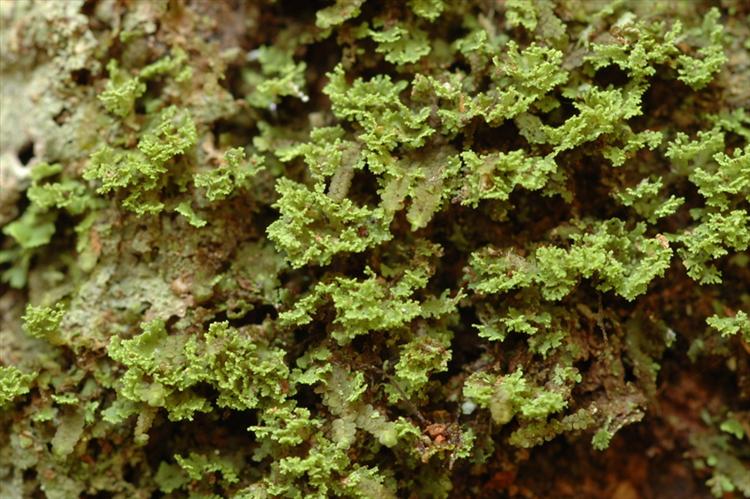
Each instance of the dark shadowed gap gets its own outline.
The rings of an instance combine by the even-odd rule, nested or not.
[[[92,79],[92,75],[90,70],[86,68],[81,68],[71,72],[71,78],[73,82],[77,85],[82,86],[87,86],[91,84]]]
[[[18,152],[18,158],[22,165],[27,166],[34,157],[34,143],[28,140],[21,148]]]
[[[609,65],[597,70],[593,79],[595,83],[601,87],[606,88],[610,86],[617,87],[624,87],[630,80],[627,72],[622,69],[618,66],[614,64]]]

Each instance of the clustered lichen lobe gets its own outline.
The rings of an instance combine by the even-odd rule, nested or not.
[[[732,0],[685,5],[675,2],[527,0],[492,3],[433,0],[373,2],[342,0],[318,8],[283,2],[69,0],[65,2],[21,1],[0,3],[2,136],[0,154],[1,289],[8,289],[0,301],[0,496],[23,497],[42,491],[50,498],[105,494],[118,497],[328,497],[465,497],[491,494],[494,473],[515,471],[531,450],[563,434],[590,440],[595,453],[608,447],[619,430],[643,419],[669,385],[660,375],[662,363],[680,357],[685,366],[719,356],[733,373],[748,370],[750,205],[750,95],[742,80],[750,65],[750,12]],[[685,443],[712,492],[750,495],[746,473],[750,425],[748,377],[737,377],[737,396],[713,399]],[[22,161],[18,152],[33,142],[32,159]],[[661,103],[664,91],[678,97]]]

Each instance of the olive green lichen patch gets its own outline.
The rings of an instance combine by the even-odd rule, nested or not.
[[[4,366],[0,368],[0,408],[5,408],[11,404],[16,398],[28,393],[30,389],[30,383],[34,380],[35,376],[29,373],[24,373],[12,366]]]
[[[622,493],[659,494],[658,486],[616,474],[633,455],[659,454],[650,477],[673,473],[685,455],[692,460],[694,479],[716,495],[747,494],[748,398],[750,198],[750,117],[746,111],[747,9],[742,3],[539,0],[488,2],[339,0],[323,3],[154,1],[122,3],[73,0],[66,2],[0,2],[0,216],[3,236],[0,247],[0,496],[225,497],[458,497],[567,495],[570,476],[580,477],[590,497]],[[613,459],[597,470],[587,463]],[[560,472],[560,458],[575,464]],[[644,425],[622,437],[624,427]]]
[[[143,403],[152,407],[163,407],[168,411],[170,419],[191,419],[196,411],[209,411],[211,407],[207,398],[195,392],[194,388],[202,383],[212,384],[218,392],[217,404],[221,407],[230,407],[242,410],[256,407],[262,398],[280,396],[283,390],[272,381],[283,376],[284,365],[280,361],[283,357],[283,352],[277,349],[259,348],[257,344],[241,336],[225,323],[212,323],[202,339],[182,335],[168,336],[163,322],[154,321],[143,325],[144,332],[129,340],[112,339],[108,348],[109,357],[126,366],[127,370],[121,380],[118,391],[126,400]],[[255,373],[250,377],[245,376],[247,372]],[[266,381],[262,381],[264,376],[271,377]]]

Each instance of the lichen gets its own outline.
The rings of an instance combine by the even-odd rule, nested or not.
[[[158,0],[137,2],[20,0],[0,3],[0,224],[0,496],[5,497],[463,497],[566,495],[534,479],[538,470],[568,476],[553,449],[597,462],[626,448],[623,428],[641,423],[662,452],[685,451],[712,493],[747,493],[749,366],[750,135],[747,8],[739,1],[651,2],[628,0],[387,1],[343,0],[321,4],[240,1]],[[685,389],[710,398],[702,420],[692,404],[675,404]],[[592,497],[622,489],[602,485]]]

